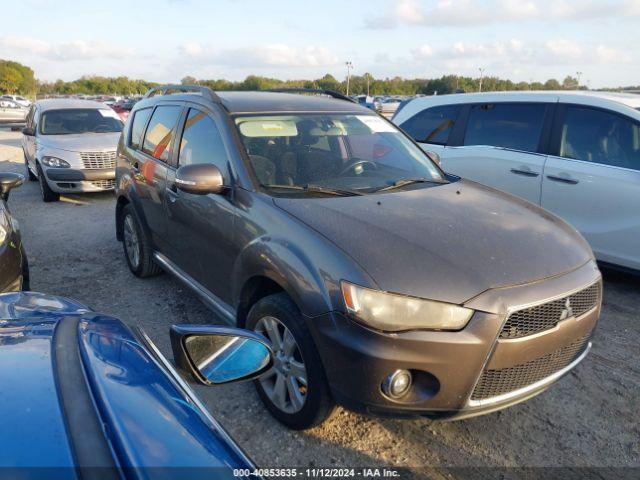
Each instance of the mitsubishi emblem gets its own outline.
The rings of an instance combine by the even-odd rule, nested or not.
[[[573,310],[571,304],[570,298],[566,298],[565,304],[560,316],[560,321],[562,321],[573,316]]]

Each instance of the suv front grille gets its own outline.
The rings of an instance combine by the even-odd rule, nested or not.
[[[589,337],[586,336],[554,352],[522,364],[501,369],[485,370],[482,374],[471,396],[471,400],[481,400],[497,396],[517,390],[539,381],[553,374],[566,367],[582,353]]]
[[[597,307],[600,301],[601,283],[597,282],[585,289],[563,298],[514,312],[509,316],[500,333],[499,338],[510,339],[523,337],[554,328],[559,322],[571,316],[578,317]]]
[[[114,189],[115,187],[115,180],[111,179],[107,180],[101,180],[91,181],[91,184],[96,187],[107,190]]]
[[[80,152],[80,156],[83,162],[84,168],[87,169],[115,168],[116,164],[116,151],[111,151],[109,152]]]

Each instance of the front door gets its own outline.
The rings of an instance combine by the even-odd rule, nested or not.
[[[539,205],[542,175],[547,154],[537,152],[542,151],[543,131],[549,106],[543,103],[486,103],[488,104],[470,104],[463,141],[460,146],[447,146],[439,152],[444,170],[446,171],[519,196]]]
[[[170,244],[169,257],[182,270],[226,304],[232,304],[230,275],[237,252],[234,240],[234,224],[236,217],[236,208],[233,202],[233,192],[231,188],[222,194],[198,195],[187,193],[176,188],[174,181],[176,172],[170,169],[167,180],[167,202],[168,236]],[[192,164],[213,163],[221,170],[225,183],[229,183],[232,177],[227,148],[220,132],[221,116],[215,112],[206,112],[198,108],[190,108],[183,126],[178,155],[178,167]]]

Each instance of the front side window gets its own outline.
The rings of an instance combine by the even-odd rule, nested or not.
[[[375,115],[315,113],[292,115],[246,116],[236,117],[235,121],[255,175],[262,186],[277,192],[279,188],[287,193],[297,190],[303,193],[311,187],[321,187],[369,193],[383,189],[411,179],[419,179],[427,183],[442,183],[446,181],[440,171],[426,156],[422,150],[405,137],[396,127]]]
[[[620,115],[586,107],[568,106],[562,128],[560,151],[560,156],[575,159],[607,165],[640,170],[640,128],[639,124]]]
[[[40,129],[41,135],[59,135],[93,133],[107,133],[120,132],[123,127],[123,123],[115,112],[109,108],[105,109],[91,108],[87,109],[70,109],[48,110],[41,114]]]
[[[445,145],[454,126],[460,109],[460,105],[444,105],[430,108],[421,111],[401,124],[400,127],[418,142]]]
[[[479,145],[487,145],[531,152],[537,151],[547,106],[543,104],[509,103],[497,103],[495,104],[480,104],[471,106],[464,141],[464,146]]]
[[[178,119],[182,111],[182,107],[170,105],[162,105],[157,107],[153,113],[145,134],[142,151],[161,161],[168,162],[170,157],[175,128]]]
[[[141,109],[135,112],[131,125],[130,136],[130,140],[129,144],[131,148],[138,149],[141,147],[142,136],[143,134],[144,128],[152,112],[152,108],[144,108],[146,109]]]
[[[203,112],[195,109],[190,109],[185,125],[180,144],[179,162],[179,166],[194,164],[210,163],[215,165],[224,173],[227,169],[227,153],[220,133],[213,119]]]

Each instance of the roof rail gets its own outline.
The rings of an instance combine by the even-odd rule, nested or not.
[[[201,95],[216,103],[221,103],[220,97],[210,88],[205,86],[195,85],[170,84],[168,85],[163,85],[152,88],[148,91],[146,93],[143,98],[147,98],[162,95],[169,95],[179,93],[196,93]]]
[[[273,89],[262,90],[269,92],[290,93],[310,93],[321,94],[326,95],[338,99],[354,103],[358,103],[351,98],[345,95],[335,91],[326,89],[320,89],[298,88],[275,88]]]

